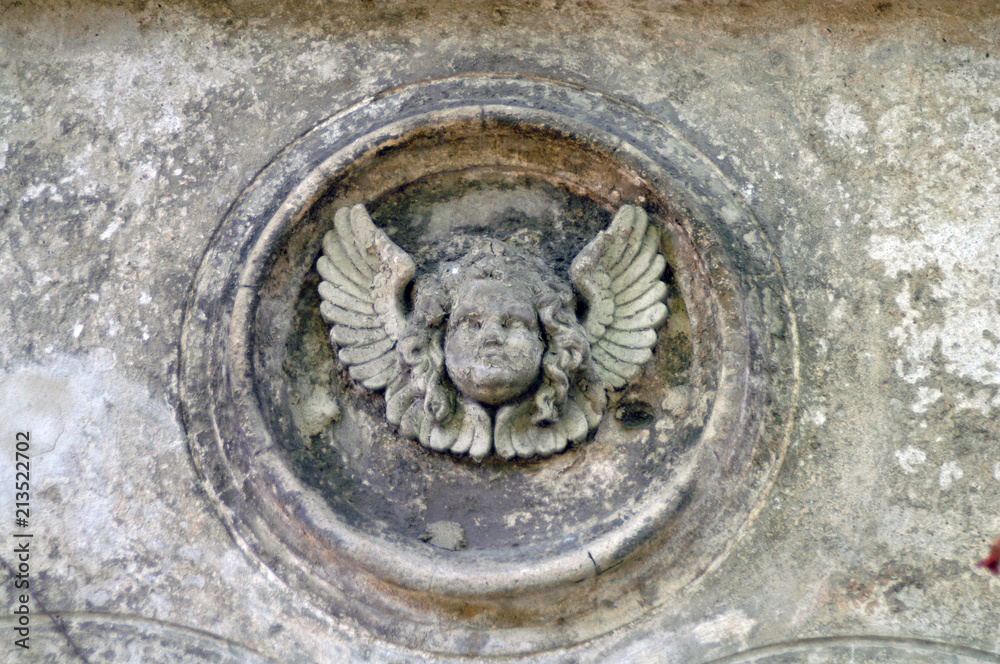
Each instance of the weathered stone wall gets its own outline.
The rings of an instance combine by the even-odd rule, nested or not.
[[[637,621],[591,641],[525,656],[529,661],[712,662],[894,661],[996,661],[1000,648],[999,582],[974,565],[1000,530],[1000,462],[996,454],[1000,405],[1000,53],[1000,15],[990,3],[407,2],[38,4],[6,0],[0,8],[0,294],[0,510],[4,552],[13,549],[15,431],[31,431],[32,650],[15,649],[9,609],[1,619],[4,661],[259,661],[264,662],[447,661],[448,657],[397,648],[391,635],[370,633],[308,601],[230,535],[191,460],[180,396],[181,331],[203,257],[227,213],[258,174],[292,142],[326,119],[398,87],[461,74],[513,74],[568,83],[648,114],[713,161],[753,212],[780,263],[797,325],[801,381],[790,442],[766,499],[719,563]],[[5,579],[0,597],[13,611],[17,594]]]

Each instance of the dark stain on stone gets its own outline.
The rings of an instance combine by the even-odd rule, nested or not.
[[[615,413],[615,416],[625,430],[645,428],[651,425],[655,419],[653,406],[648,403],[637,401],[620,405]]]

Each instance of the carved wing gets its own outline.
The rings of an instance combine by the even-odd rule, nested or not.
[[[660,236],[656,229],[649,226],[647,212],[635,206],[625,205],[619,210],[609,228],[599,233],[574,259],[569,272],[570,278],[590,307],[582,323],[590,341],[594,369],[607,384],[618,389],[635,377],[652,356],[651,348],[656,344],[656,329],[667,319],[668,311],[663,301],[668,288],[660,278],[667,263],[659,251]]]
[[[408,254],[391,241],[385,233],[374,225],[364,206],[359,204],[350,209],[342,208],[336,212],[333,229],[327,232],[323,241],[323,255],[318,259],[317,268],[323,279],[319,286],[321,315],[330,325],[330,339],[338,350],[338,359],[349,368],[350,375],[367,389],[385,388],[401,372],[395,347],[405,325],[403,295],[415,272],[415,264]]]

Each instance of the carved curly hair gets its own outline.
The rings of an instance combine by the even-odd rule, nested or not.
[[[423,413],[436,423],[444,423],[455,411],[455,392],[447,378],[443,347],[448,318],[459,286],[470,279],[490,279],[528,292],[539,319],[546,348],[541,361],[541,382],[535,393],[531,419],[536,426],[547,426],[557,422],[572,382],[589,362],[590,348],[588,339],[576,316],[574,295],[570,287],[540,260],[516,250],[500,241],[485,241],[459,261],[442,264],[435,274],[426,275],[417,281],[414,293],[414,311],[398,343],[405,373],[409,374],[409,389],[423,396]]]

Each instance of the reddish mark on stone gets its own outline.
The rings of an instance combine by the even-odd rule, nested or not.
[[[988,556],[977,563],[977,567],[989,569],[994,575],[1000,574],[1000,538],[998,538],[992,545]]]

